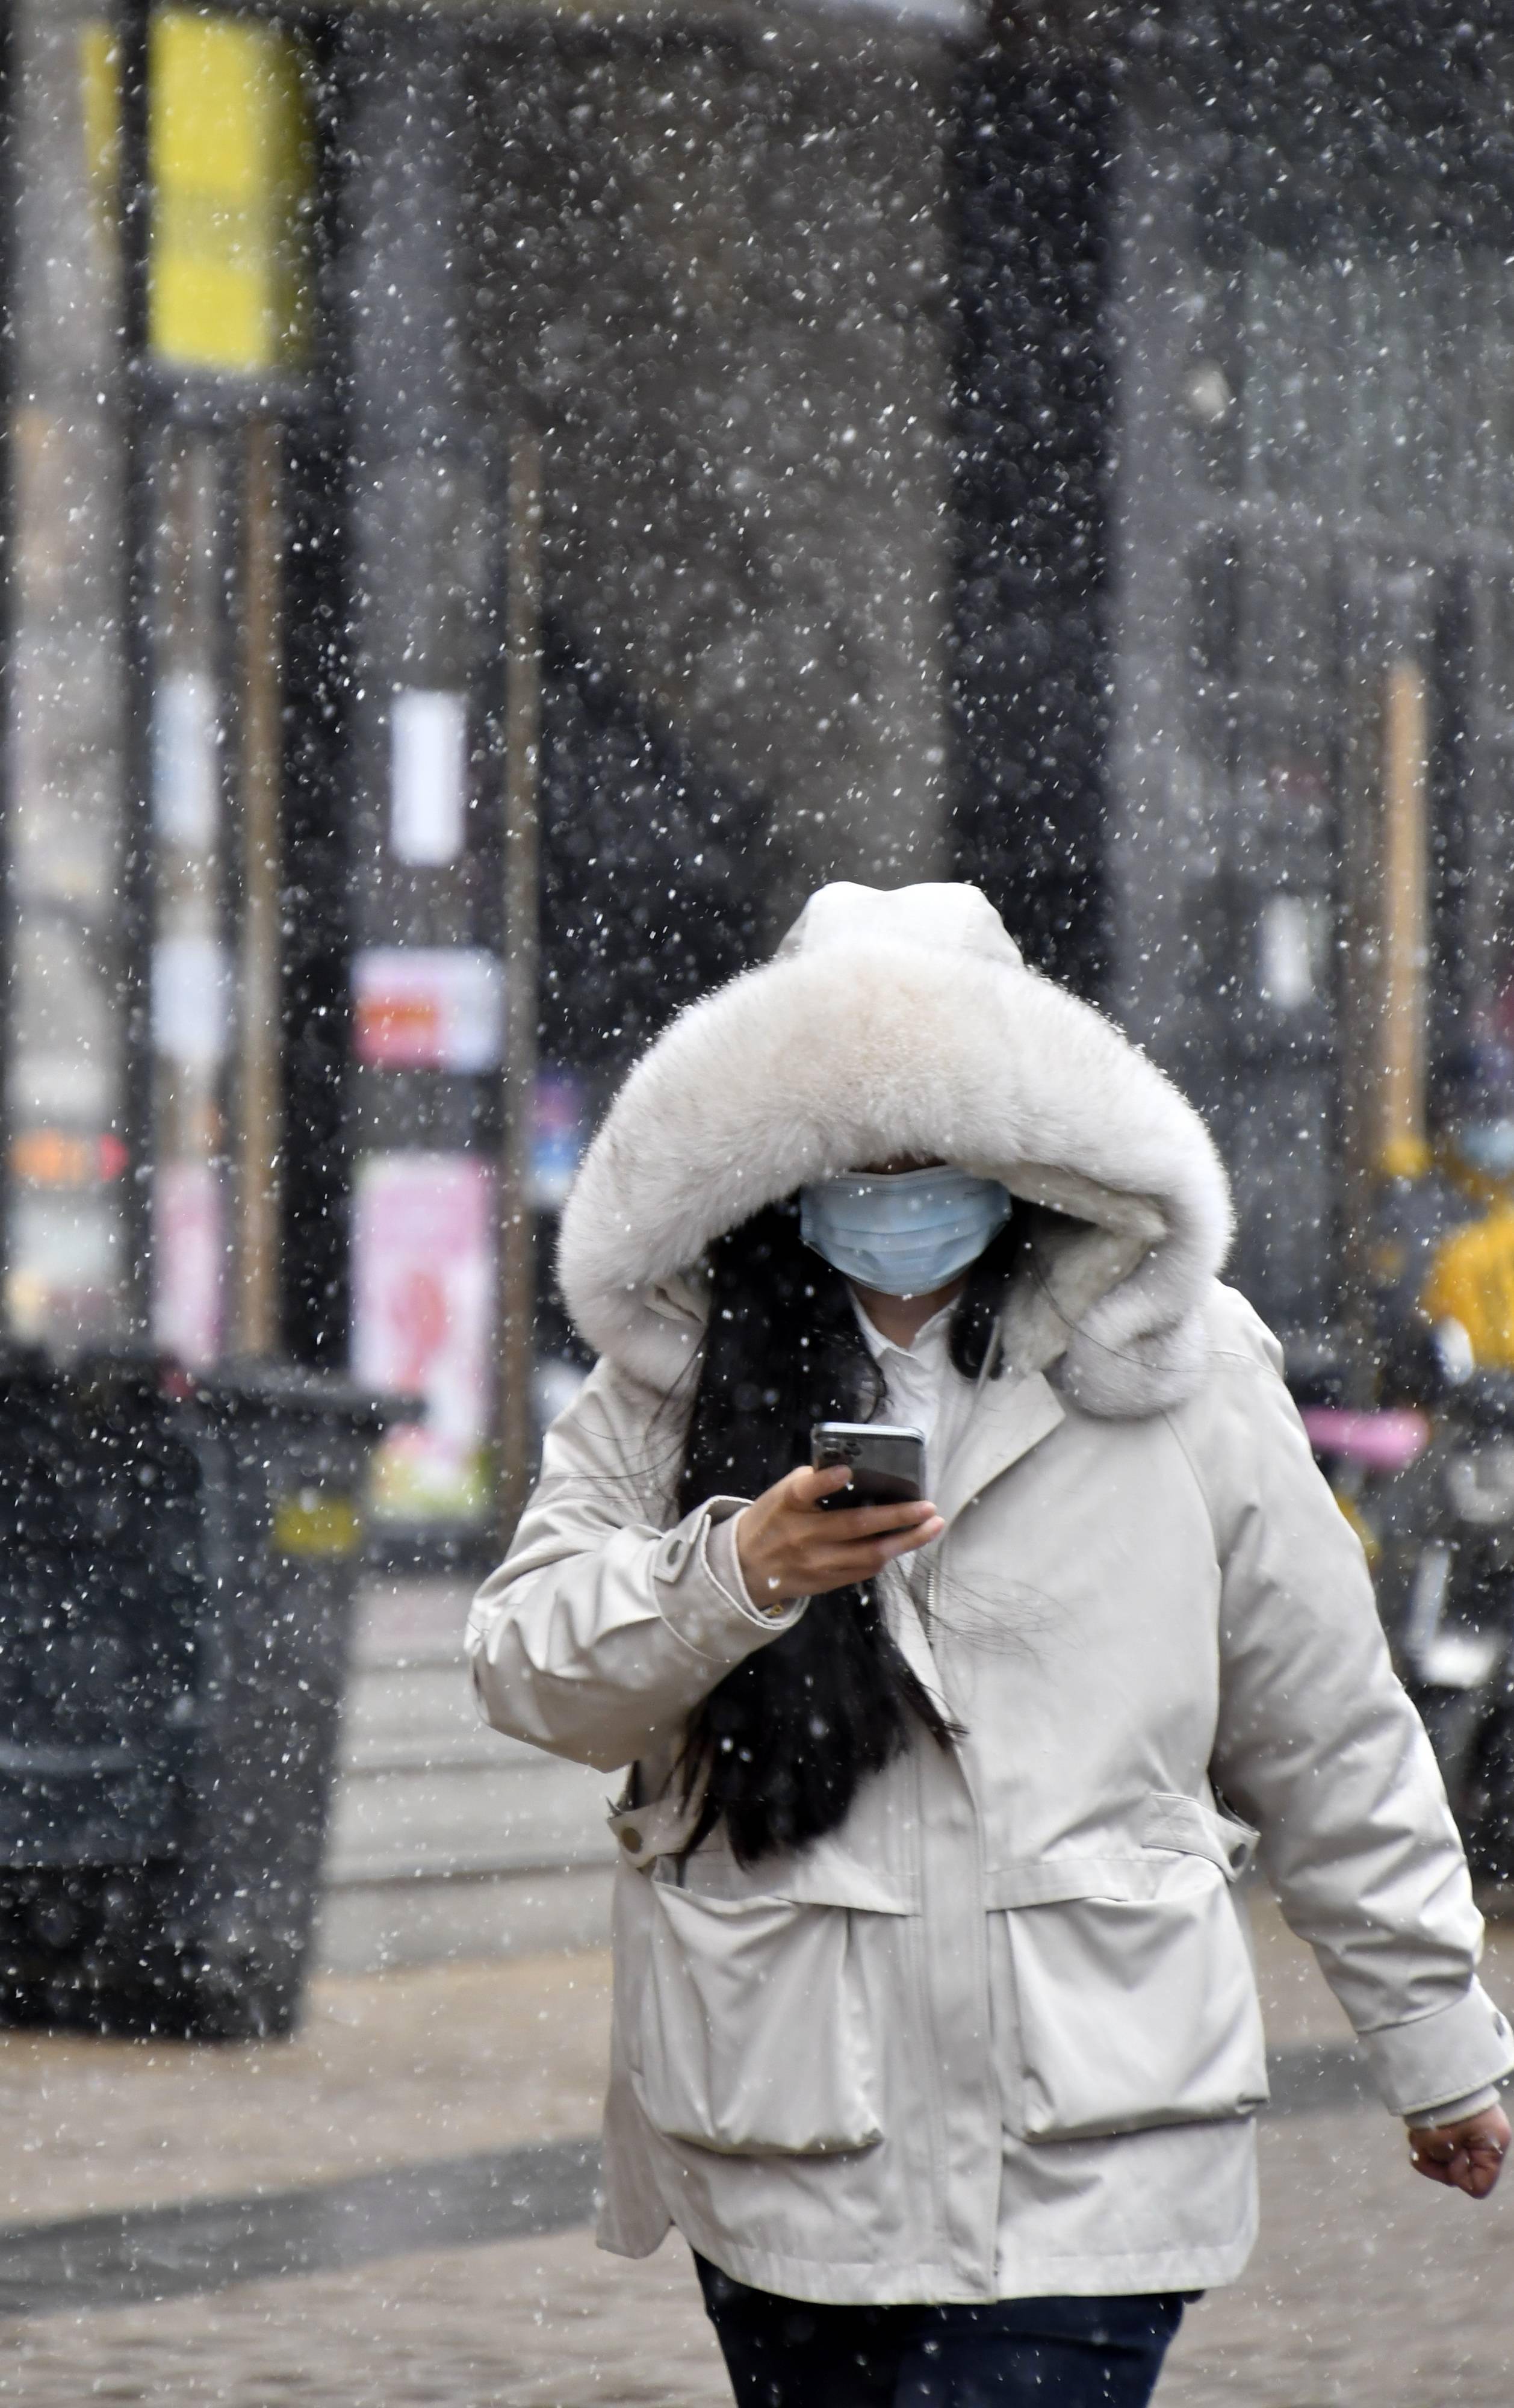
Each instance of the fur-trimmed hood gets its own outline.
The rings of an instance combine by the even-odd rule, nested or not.
[[[1173,1085],[1097,1011],[1027,968],[987,898],[969,885],[938,883],[885,891],[836,883],[816,893],[771,960],[684,1010],[630,1074],[589,1151],[564,1213],[558,1268],[565,1301],[586,1341],[639,1378],[665,1389],[686,1369],[703,1330],[700,1264],[712,1239],[803,1185],[899,1153],[934,1155],[999,1180],[1027,1206],[1028,1267],[1005,1307],[1005,1348],[1024,1370],[1059,1363],[1058,1384],[1085,1411],[1114,1417],[1151,1413],[1190,1395],[1205,1372],[1204,1307],[1229,1244],[1231,1219],[1226,1179],[1203,1123]]]

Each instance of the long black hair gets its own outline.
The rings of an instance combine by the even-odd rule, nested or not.
[[[902,1655],[888,1629],[873,1583],[836,1591],[721,1680],[690,1718],[682,1759],[684,1795],[703,1802],[688,1846],[694,1847],[719,1824],[741,1864],[813,1841],[841,1824],[862,1780],[900,1755],[916,1722],[944,1747],[958,1735]],[[770,1206],[718,1240],[710,1252],[709,1322],[685,1440],[678,1504],[681,1515],[718,1494],[754,1497],[809,1457],[809,1428],[816,1419],[872,1419],[883,1400],[883,1380],[863,1340],[845,1280],[801,1240],[795,1203]],[[957,1371],[975,1379],[981,1369],[1018,1247],[1007,1226],[974,1266],[952,1317],[950,1352]]]

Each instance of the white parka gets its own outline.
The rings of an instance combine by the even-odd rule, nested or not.
[[[816,896],[776,959],[685,1012],[630,1077],[590,1153],[564,1220],[564,1292],[600,1364],[548,1438],[541,1478],[505,1564],[478,1592],[469,1639],[481,1709],[499,1729],[608,1771],[636,1763],[635,1801],[618,1811],[614,2027],[601,2240],[614,2251],[647,2254],[672,2225],[737,2279],[805,2300],[869,2302],[1203,2288],[1235,2277],[1255,2235],[1252,2117],[1267,2085],[1238,1881],[1253,1852],[1360,2035],[1385,2100],[1402,2114],[1474,2093],[1514,2063],[1508,2026],[1475,1980],[1481,1928],[1433,1756],[1389,1665],[1360,1548],[1314,1466],[1269,1337],[1239,1297],[1216,1283],[1230,1229],[1224,1178],[1197,1116],[1107,1022],[1025,968],[994,913],[969,887],[832,888]],[[803,1852],[739,1869],[717,1834],[686,1861],[674,1765],[686,1716],[715,1683],[823,1597],[773,1623],[751,1610],[711,1533],[743,1500],[719,1498],[674,1523],[680,1411],[702,1335],[701,1257],[713,1236],[807,1182],[902,1152],[936,1155],[1003,1180],[1021,1202],[1027,1250],[964,1435],[936,1484],[945,1532],[885,1584],[895,1635],[967,1736],[950,1755],[926,1738],[863,1787],[840,1830]]]

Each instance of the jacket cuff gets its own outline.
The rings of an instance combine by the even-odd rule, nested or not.
[[[1462,2121],[1499,2104],[1499,2094],[1496,2086],[1489,2084],[1475,2091],[1415,2112],[1407,2118],[1410,2130],[1429,2130]]]
[[[717,1588],[743,1613],[751,1613],[765,1631],[777,1624],[780,1630],[787,1630],[809,1602],[803,1596],[781,1599],[772,1606],[760,1606],[746,1583],[736,1534],[741,1528],[741,1513],[750,1509],[745,1506],[726,1522],[706,1521],[706,1568]]]
[[[763,1643],[779,1635],[798,1618],[807,1600],[798,1600],[778,1616],[763,1613],[748,1599],[733,1541],[721,1536],[749,1500],[736,1498],[716,1498],[693,1512],[657,1542],[652,1558],[653,1589],[661,1617],[677,1637],[695,1652],[729,1670]]]
[[[1502,2079],[1514,2068],[1514,2038],[1507,2020],[1476,1981],[1462,1999],[1450,2007],[1413,2021],[1362,2033],[1358,2036],[1380,2095],[1392,2111],[1409,2118],[1444,2101],[1460,2100]]]

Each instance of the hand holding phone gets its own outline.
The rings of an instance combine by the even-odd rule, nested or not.
[[[936,1538],[946,1526],[932,1503],[918,1495],[923,1470],[923,1443],[919,1431],[898,1432],[919,1448],[919,1455],[891,1452],[889,1461],[864,1466],[861,1453],[854,1461],[843,1454],[821,1469],[801,1468],[786,1475],[745,1508],[736,1524],[736,1550],[749,1595],[761,1609],[851,1586],[875,1578],[889,1561]],[[913,1485],[918,1493],[878,1503],[856,1502],[855,1471]],[[865,1430],[870,1438],[880,1435],[879,1426],[838,1426]]]

